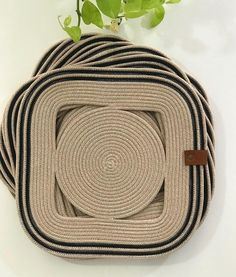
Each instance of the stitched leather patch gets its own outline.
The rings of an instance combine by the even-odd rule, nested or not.
[[[185,165],[206,165],[207,163],[208,155],[208,151],[206,150],[188,150],[184,152],[185,160]]]

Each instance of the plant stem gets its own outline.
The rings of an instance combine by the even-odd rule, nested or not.
[[[80,26],[81,17],[80,8],[80,0],[77,0],[77,7],[76,11],[78,16],[78,26]]]

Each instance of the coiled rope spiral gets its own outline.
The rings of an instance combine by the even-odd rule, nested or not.
[[[6,108],[1,127],[0,146],[0,176],[16,200],[21,222],[26,232],[35,243],[55,255],[74,258],[82,257],[155,256],[170,252],[184,243],[199,225],[204,217],[211,199],[214,185],[214,136],[212,124],[212,117],[205,92],[196,80],[184,72],[168,58],[158,51],[146,47],[136,46],[125,40],[114,36],[90,34],[83,36],[78,45],[69,40],[62,41],[51,48],[40,61],[32,78],[17,91]]]

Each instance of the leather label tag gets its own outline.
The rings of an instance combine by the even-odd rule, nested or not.
[[[184,151],[185,161],[185,165],[205,165],[207,164],[208,156],[208,151],[206,150],[186,150],[188,151]]]

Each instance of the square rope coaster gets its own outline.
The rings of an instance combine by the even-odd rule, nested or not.
[[[16,200],[22,226],[31,239],[39,246],[56,255],[71,258],[110,257],[142,257],[162,255],[179,247],[189,238],[202,221],[207,211],[214,187],[214,136],[211,113],[205,92],[196,80],[184,72],[162,53],[147,47],[136,46],[118,37],[106,35],[89,34],[82,37],[81,41],[76,44],[69,40],[65,40],[55,45],[43,56],[36,69],[32,78],[17,91],[6,108],[0,131],[0,176]]]

